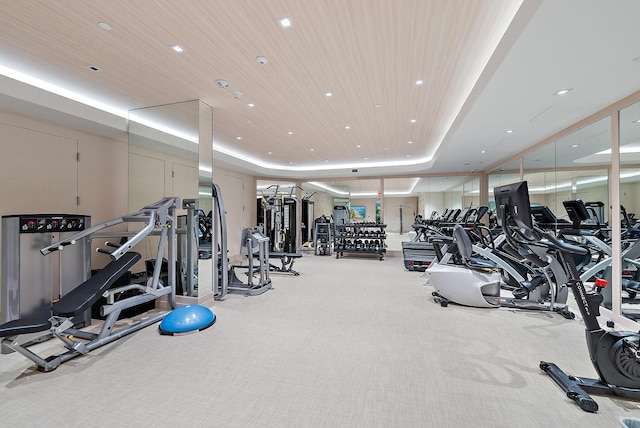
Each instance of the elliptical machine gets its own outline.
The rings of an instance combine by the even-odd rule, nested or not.
[[[508,185],[495,188],[496,205],[514,220],[507,225],[513,231],[510,238],[522,245],[543,245],[556,250],[558,258],[568,275],[568,284],[573,292],[578,307],[585,325],[587,346],[592,363],[599,377],[598,379],[584,378],[568,375],[553,363],[541,361],[539,367],[548,374],[565,392],[568,398],[572,399],[585,411],[595,413],[598,409],[598,403],[588,394],[613,395],[640,400],[640,335],[632,332],[605,331],[600,326],[597,319],[602,296],[599,290],[607,284],[602,281],[596,283],[596,290],[587,291],[576,268],[572,254],[584,255],[587,249],[560,241],[552,235],[535,226],[528,226],[519,220],[531,217],[529,204],[517,203],[525,199],[518,192],[526,191],[526,181],[524,186]]]
[[[567,277],[563,268],[546,246],[522,246],[510,238],[511,231],[505,224],[517,220],[507,216],[507,211],[500,208],[501,194],[496,193],[497,216],[503,231],[503,239],[507,242],[502,246],[502,256],[494,254],[495,245],[492,240],[487,248],[472,244],[468,232],[460,224],[453,227],[453,240],[448,242],[446,253],[426,269],[425,275],[435,290],[432,294],[436,302],[445,307],[450,302],[473,307],[488,308],[504,307],[528,310],[554,311],[568,319],[573,319],[574,315],[566,304],[568,294]],[[519,204],[529,206],[528,190],[525,182],[512,185],[514,189],[523,187],[513,195],[521,197]],[[511,291],[512,297],[501,295],[501,280],[504,276],[516,284]],[[523,227],[533,227],[530,213],[529,217],[517,218]],[[455,260],[454,254],[460,263],[450,263],[451,258]],[[484,258],[472,257],[476,253]],[[522,276],[519,268],[525,269]],[[478,237],[484,236],[481,232]]]

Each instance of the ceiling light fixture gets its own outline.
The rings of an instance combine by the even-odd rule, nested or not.
[[[180,45],[176,44],[169,46],[172,50],[178,53],[183,53],[184,51],[184,50]]]
[[[564,95],[568,93],[573,89],[571,88],[563,88],[565,89],[561,89],[555,92],[554,95]]]
[[[238,136],[235,138],[238,140],[242,140],[242,137]]]
[[[408,141],[408,144],[413,144],[413,141]]]
[[[270,155],[274,154],[270,151],[266,154]]]
[[[313,148],[311,148],[310,151],[313,152],[316,150]]]
[[[253,103],[248,103],[247,106],[249,107],[253,107],[256,105]]]
[[[268,63],[268,59],[266,57],[262,56],[258,56],[257,58],[256,56],[256,62],[259,64],[264,65]]]
[[[327,97],[331,97],[332,96],[332,92],[326,92],[324,95]]]
[[[508,129],[510,130],[506,130],[505,133],[510,134],[514,132],[514,130],[512,129]]]
[[[631,123],[640,123],[640,119],[636,119],[638,120],[635,120]]]
[[[348,130],[352,128],[348,125],[346,126],[345,127],[346,130]]]
[[[416,80],[415,82],[416,86],[417,84],[418,86],[423,84],[423,80]]]
[[[284,29],[291,28],[293,25],[293,23],[290,17],[287,16],[287,17],[280,18],[278,21],[279,25]]]
[[[293,131],[288,131],[288,135],[293,135]]]
[[[416,119],[412,119],[411,118],[410,123],[416,123]]]
[[[573,144],[569,147],[574,148],[576,148],[580,146],[577,144]]]
[[[108,23],[104,22],[99,22],[98,25],[103,29],[107,31],[111,31],[112,29],[112,28]]]
[[[486,152],[486,150],[481,150],[480,152],[481,154],[485,154]]]
[[[99,72],[102,70],[98,67],[93,65],[87,65],[86,67],[90,70],[94,72]]]

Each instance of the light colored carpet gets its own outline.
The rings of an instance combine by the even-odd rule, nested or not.
[[[435,303],[420,273],[405,271],[401,257],[378,259],[350,257],[340,258],[306,255],[294,265],[302,274],[298,277],[272,274],[275,289],[255,298],[231,295],[213,307],[219,321],[201,333],[178,337],[159,336],[155,325],[69,362],[49,374],[36,372],[31,362],[16,354],[0,355],[0,422],[1,426],[68,427],[534,427],[619,427],[620,417],[640,417],[639,403],[598,396],[599,414],[588,414],[579,409],[538,367],[540,359],[552,361],[571,374],[595,376],[585,346],[583,327],[558,315],[542,312],[519,312],[505,309],[443,308]],[[52,347],[49,342],[38,347]]]

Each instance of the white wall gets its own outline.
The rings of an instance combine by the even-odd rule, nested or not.
[[[198,197],[197,186],[187,192],[180,184],[190,180],[181,175],[194,175],[197,183],[197,164],[189,160],[135,149],[132,157],[139,162],[138,178],[144,177],[150,186],[145,192],[138,187],[138,193],[129,198],[129,143],[125,132],[115,138],[109,138],[22,115],[0,110],[0,183],[0,215],[44,213],[91,215],[92,225],[124,215],[164,196]],[[252,177],[214,167],[214,178],[221,187],[228,215],[230,256],[239,253],[239,241],[242,228],[251,225],[251,209],[255,210],[254,191]],[[101,268],[108,260],[107,256],[92,252],[92,268]]]
[[[0,160],[0,215],[31,214],[79,214],[91,216],[92,223],[96,224],[123,214],[127,212],[127,160],[128,146],[124,132],[119,139],[107,138],[82,131],[49,123],[22,115],[0,110],[0,146],[2,153]],[[102,266],[103,256],[94,252],[92,258],[97,268]]]
[[[412,226],[414,223],[415,217],[418,213],[418,197],[385,197],[383,209],[384,213],[384,222],[387,226],[386,231],[394,233],[400,233],[400,208],[402,205],[402,233],[406,233],[413,230]]]
[[[444,194],[441,192],[430,192],[426,193],[421,193],[419,196],[419,214],[423,216],[423,218],[430,218],[433,211],[436,211],[441,214],[445,210],[444,199]]]
[[[241,174],[228,170],[222,168],[214,167],[214,182],[220,187],[226,216],[228,243],[230,256],[234,256],[240,254],[240,242],[242,229],[255,226],[254,213],[256,210],[256,201],[253,177]]]

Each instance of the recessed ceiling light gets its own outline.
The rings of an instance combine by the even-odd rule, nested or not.
[[[571,88],[563,88],[565,89],[561,89],[554,93],[554,95],[564,95],[571,91],[573,89]]]
[[[423,80],[416,80],[415,83],[417,85],[421,85],[423,84]]]
[[[257,58],[256,56],[256,62],[259,64],[264,65],[268,63],[268,59],[266,57],[262,56],[258,56]]]
[[[407,159],[408,158],[412,156],[409,154],[406,155]]]
[[[514,132],[514,130],[512,129],[508,129],[510,130],[506,130],[505,133],[510,134]]]
[[[411,119],[410,122],[412,123],[416,123],[416,119]]]
[[[378,108],[382,108],[383,107],[382,104],[376,104],[375,107]]]
[[[242,140],[242,137],[238,136],[235,138],[238,140]]]
[[[408,141],[408,144],[413,144],[413,141]]]
[[[93,65],[87,65],[86,67],[90,70],[94,72],[98,72],[102,70],[98,67]]]
[[[361,145],[356,145],[356,148],[361,148]]]
[[[248,103],[247,106],[249,107],[253,107],[256,105],[253,103]]]
[[[577,144],[573,144],[569,147],[574,148],[576,148],[580,146]]]
[[[178,53],[183,53],[184,51],[184,50],[180,45],[176,44],[170,46],[171,49]]]
[[[325,164],[326,163],[330,161],[327,159],[324,160]]]
[[[636,119],[638,120],[635,120],[631,123],[640,123],[640,119]]]
[[[112,29],[112,28],[108,23],[104,22],[99,22],[99,24],[98,25],[103,29],[107,31],[113,30]]]
[[[287,28],[291,28],[293,25],[293,23],[290,17],[287,16],[279,19],[278,22],[281,27],[285,29]]]
[[[326,92],[324,95],[327,97],[331,97],[332,96],[332,92]]]
[[[270,150],[268,153],[268,155],[272,155],[273,154]]]
[[[313,152],[316,150],[312,148],[311,147],[310,151]]]
[[[288,135],[293,135],[293,131],[288,131]]]
[[[289,162],[290,166],[291,165],[295,164],[293,162]]]
[[[346,130],[348,130],[352,128],[348,125],[346,126],[345,127]]]
[[[367,157],[362,158],[365,160],[366,160],[370,159]]]
[[[480,152],[481,154],[485,154],[486,152],[486,150],[481,150]]]

